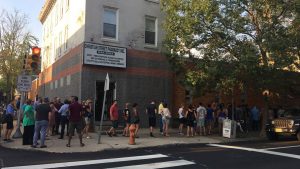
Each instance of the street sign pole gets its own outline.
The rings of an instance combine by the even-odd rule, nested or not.
[[[20,126],[21,114],[23,114],[23,108],[22,108],[25,101],[25,92],[30,91],[31,87],[31,76],[29,75],[25,75],[25,72],[23,72],[22,75],[18,76],[18,80],[17,87],[20,92],[21,92],[21,96],[20,107],[18,111],[17,112],[17,128],[13,136],[13,138],[18,138],[22,137],[22,133],[20,129]]]
[[[109,77],[108,73],[107,73],[105,81],[104,90],[104,96],[103,100],[102,111],[100,123],[98,134],[98,144],[102,143],[101,142],[101,136],[103,121],[105,107],[106,97],[106,93],[109,89]]]
[[[22,133],[20,129],[20,122],[21,114],[23,114],[23,104],[25,100],[25,92],[22,92],[21,95],[20,107],[17,113],[18,113],[17,116],[17,128],[13,136],[13,138],[20,138],[22,137]]]

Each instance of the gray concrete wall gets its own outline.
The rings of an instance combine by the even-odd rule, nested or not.
[[[158,1],[152,0],[122,0],[124,1],[116,0],[86,0],[86,9],[85,36],[85,41],[88,42],[100,43],[103,44],[117,46],[128,47],[141,50],[160,51],[163,37],[164,37],[164,33],[162,30],[162,21],[163,15],[160,10],[160,6]],[[102,33],[103,31],[103,15],[105,6],[106,7],[117,9],[119,13],[118,18],[118,40],[111,40],[103,37]],[[149,16],[157,18],[157,46],[149,46],[145,44],[145,16]]]
[[[152,99],[158,102],[162,100],[166,100],[171,108],[173,103],[171,103],[172,97],[172,82],[170,78],[154,77],[144,76],[128,74],[125,72],[109,72],[111,82],[116,82],[116,96],[118,101],[119,109],[124,109],[125,104],[126,102],[133,103],[138,103],[138,109],[140,113],[141,121],[141,127],[148,127],[148,119],[145,113],[145,109]],[[96,93],[95,85],[96,81],[104,81],[107,72],[102,72],[100,67],[98,72],[96,69],[91,70],[87,69],[83,71],[82,78],[82,99],[86,99],[91,98],[95,99],[95,91]]]

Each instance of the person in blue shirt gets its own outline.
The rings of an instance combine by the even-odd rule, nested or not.
[[[10,142],[12,141],[11,138],[11,134],[14,126],[13,125],[13,119],[15,115],[15,109],[13,105],[14,101],[15,100],[11,100],[9,104],[7,105],[5,117],[7,125],[6,128],[5,134],[4,141]]]
[[[259,127],[260,113],[256,106],[254,106],[251,110],[252,127],[253,131],[258,131],[259,128],[258,125]]]
[[[64,101],[64,105],[62,105],[60,109],[58,111],[59,115],[60,113],[61,119],[61,130],[59,139],[63,139],[64,135],[65,127],[67,124],[67,134],[68,136],[69,123],[69,119],[68,121],[69,115],[69,104],[70,104],[69,100],[65,99]]]
[[[213,109],[212,109],[210,104],[208,104],[207,108],[206,123],[208,135],[211,135],[211,131],[213,126],[214,120],[214,113]]]

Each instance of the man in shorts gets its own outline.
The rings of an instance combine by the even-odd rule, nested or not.
[[[114,136],[117,136],[115,131],[118,127],[118,111],[117,100],[114,100],[114,101],[111,107],[110,108],[110,119],[112,122],[112,126],[109,131],[108,131],[105,133],[111,137]]]
[[[156,125],[156,115],[157,111],[156,106],[154,101],[152,101],[148,106],[146,110],[147,115],[148,113],[149,123],[150,133],[150,137],[154,137],[153,133],[153,129]]]
[[[203,107],[202,103],[199,103],[199,105],[196,111],[197,111],[197,119],[198,119],[197,123],[197,127],[199,130],[199,134],[200,136],[202,132],[202,135],[205,135],[206,134],[205,129],[205,120],[207,113],[206,109],[207,108]]]
[[[6,129],[5,134],[4,141],[10,142],[12,141],[11,138],[11,134],[14,127],[13,124],[13,119],[15,115],[15,110],[13,105],[14,101],[15,100],[11,100],[9,104],[7,105],[5,117],[5,121],[7,125],[6,124]]]
[[[69,111],[70,115],[69,120],[69,135],[68,142],[66,146],[69,147],[71,146],[71,141],[73,133],[74,135],[75,128],[77,132],[79,137],[80,142],[80,146],[83,147],[84,145],[82,141],[82,130],[83,126],[81,118],[82,118],[83,112],[82,112],[83,110],[82,105],[78,103],[78,97],[73,95],[71,104],[69,106]]]

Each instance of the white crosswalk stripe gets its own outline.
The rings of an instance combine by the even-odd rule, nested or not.
[[[291,154],[279,152],[271,151],[269,151],[270,149],[271,148],[267,149],[259,149],[243,147],[233,146],[224,145],[216,144],[207,144],[210,146],[225,148],[230,149],[244,150],[245,151],[255,152],[267,154],[281,156],[289,158],[300,159],[300,155]],[[281,146],[280,148],[282,148]]]
[[[144,160],[141,162],[146,164],[130,165],[126,166],[116,167],[118,169],[141,169],[139,168],[148,169],[155,169],[173,167],[191,165],[195,164],[196,163],[184,160],[179,160],[167,161],[166,159],[167,155],[159,154],[155,154],[151,155],[146,155],[136,156],[126,157],[116,158],[104,159],[94,160],[80,161],[70,162],[56,163],[46,164],[30,165],[22,166],[6,167],[2,169],[43,169],[60,168],[75,167],[80,166],[84,166],[88,167],[90,165],[96,165],[112,163],[112,164],[120,162],[129,162],[133,161]],[[147,165],[147,160],[151,160],[152,159],[161,159],[166,160],[162,162],[148,163]]]
[[[111,168],[107,168],[110,169],[158,169],[162,168],[175,167],[189,165],[195,164],[196,163],[184,160],[178,160],[174,161],[170,161],[164,162],[153,163],[138,165],[125,166],[121,167]]]

